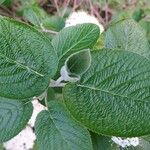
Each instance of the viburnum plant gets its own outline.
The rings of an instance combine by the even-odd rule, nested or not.
[[[35,126],[35,131],[37,139],[37,143],[40,150],[98,150],[105,145],[103,141],[96,145],[100,139],[96,137],[99,135],[106,135],[105,143],[109,141],[108,136],[115,141],[117,137],[125,138],[142,136],[150,134],[150,51],[149,44],[144,32],[140,26],[131,19],[123,20],[111,24],[104,35],[104,45],[102,49],[94,48],[100,36],[99,26],[88,23],[65,28],[61,30],[51,41],[48,36],[35,28],[20,22],[4,17],[0,17],[0,109],[0,142],[7,141],[19,133],[26,125],[32,114],[32,103],[33,98],[37,98],[48,109],[43,111],[37,116]],[[135,145],[128,142],[125,146]],[[117,146],[115,150],[120,149]]]

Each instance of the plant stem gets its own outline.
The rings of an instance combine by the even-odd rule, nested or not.
[[[40,26],[42,30],[42,32],[44,32],[56,35],[57,33],[58,35],[58,32],[51,30],[45,29],[41,23]]]
[[[52,87],[63,87],[67,84],[65,83],[61,83],[63,80],[62,76],[60,77],[55,81],[56,80],[51,80],[51,82],[49,86]]]
[[[61,16],[58,5],[58,1],[56,0],[54,0],[54,2],[58,15]]]
[[[107,0],[105,0],[105,23],[107,26],[108,22],[108,5]]]
[[[44,99],[46,107],[48,108],[48,104],[47,97],[47,93]]]
[[[47,33],[54,34],[54,35],[58,34],[58,32],[51,30],[46,29],[42,29],[42,31]]]
[[[62,16],[64,16],[68,6],[70,2],[70,0],[67,0],[66,5],[65,3],[65,8],[62,14]]]

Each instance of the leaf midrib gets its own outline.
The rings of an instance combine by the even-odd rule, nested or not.
[[[114,96],[116,96],[129,99],[130,98],[135,101],[138,101],[150,103],[150,101],[140,100],[142,99],[136,99],[136,100],[131,97],[121,95],[111,92],[107,90],[104,90],[99,88],[86,85],[78,84],[77,85],[78,87],[87,88],[93,90],[95,90],[103,92],[110,94]]]
[[[47,111],[49,112],[49,116],[55,126],[56,130],[60,133],[60,135],[65,142],[68,146],[69,149],[71,150],[71,147],[70,147],[68,142],[63,136],[59,128],[58,126],[57,128],[57,126],[50,112],[51,111]]]
[[[18,68],[20,66],[22,68],[35,74],[42,77],[45,75],[43,74],[42,74],[37,71],[33,69],[28,66],[25,65],[18,61],[12,59],[2,54],[0,54],[0,58],[1,57],[5,59],[9,62],[12,63],[12,62],[18,65]]]

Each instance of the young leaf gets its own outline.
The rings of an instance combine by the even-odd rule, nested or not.
[[[3,142],[8,140],[17,135],[26,125],[30,118],[32,114],[33,109],[32,107],[32,103],[30,102],[27,103],[21,102],[18,100],[12,100],[4,98],[1,97],[0,100],[0,142]]]
[[[64,29],[65,23],[65,22],[63,18],[59,16],[51,16],[53,17],[48,17],[44,20],[42,22],[43,26],[48,29],[56,31],[60,31],[63,27]]]
[[[93,46],[96,42],[99,37],[99,32],[100,34],[99,27],[93,24],[81,24],[79,25],[74,26],[66,28],[65,28],[62,30],[60,32],[57,36],[56,35],[52,41],[52,44],[54,48],[58,55],[60,61],[59,64],[59,68],[61,68],[67,58],[72,54],[81,50],[89,48]]]
[[[134,53],[126,51],[116,50],[110,50],[105,49],[98,51],[92,51],[92,63],[90,67],[86,73],[81,78],[80,82],[74,84],[70,84],[66,85],[63,91],[65,103],[67,107],[73,116],[79,121],[89,128],[90,130],[107,135],[111,135],[123,137],[128,137],[145,135],[150,133],[150,110],[150,99],[149,101],[150,94],[149,90],[150,86],[150,67],[150,61],[144,57]]]
[[[56,53],[53,48],[49,40],[39,32],[33,28],[25,24],[6,18],[1,17],[0,20],[0,90],[0,96],[15,99],[23,99],[39,95],[45,91],[49,84],[50,78],[54,76],[56,72],[57,68],[57,61],[58,61]]]
[[[123,20],[111,25],[108,29],[106,33],[105,43],[105,47],[107,48],[118,49],[118,48],[122,50],[131,51],[142,55],[146,57],[150,57],[150,53],[148,41],[146,37],[146,35],[144,31],[134,20],[130,19],[125,19],[127,20]]]
[[[42,150],[82,150],[92,150],[92,145],[89,133],[88,132],[84,127],[80,125],[71,117],[66,108],[62,104],[57,101],[53,101],[49,102],[49,110],[47,111],[43,111],[38,115],[35,126],[35,130],[37,137],[37,144],[39,145],[39,149]]]
[[[149,42],[150,42],[150,21],[149,21],[142,19],[139,23],[144,30],[145,30],[146,34],[146,36]]]
[[[80,76],[86,72],[90,66],[91,62],[91,56],[90,51],[88,48],[87,50],[83,50],[75,53],[73,54],[68,58],[67,59],[64,66],[62,67],[60,72],[61,76],[62,77],[64,81],[75,82],[79,80],[80,80]]]
[[[91,57],[90,50],[84,50],[79,52],[78,52],[72,55],[66,60],[65,65],[69,74],[72,75],[81,75],[85,73],[90,66],[91,62]]]
[[[33,24],[37,26],[40,26],[42,22],[46,17],[47,15],[44,10],[37,6],[33,5],[27,7],[25,7],[23,11],[23,16],[29,21]]]

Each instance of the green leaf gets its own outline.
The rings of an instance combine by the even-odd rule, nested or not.
[[[150,21],[146,20],[145,21],[144,19],[139,22],[139,23],[144,30],[145,30],[146,34],[146,36],[150,43]]]
[[[112,22],[114,23],[122,20],[129,19],[130,18],[131,20],[132,16],[133,10],[127,10],[121,11],[123,10],[119,10],[115,12],[112,17]],[[108,28],[109,30],[109,27]]]
[[[45,19],[47,15],[44,10],[37,6],[32,5],[32,6],[25,7],[23,11],[23,15],[28,21],[37,26],[40,26],[41,25],[43,20]]]
[[[12,4],[13,0],[0,0],[1,1],[3,2],[0,2],[0,4],[7,6],[5,7],[10,7]]]
[[[48,29],[56,31],[60,31],[63,27],[64,29],[65,23],[65,22],[63,18],[59,16],[51,16],[53,17],[48,17],[44,20],[42,22],[43,26]]]
[[[0,4],[4,3],[6,1],[4,0],[0,0]]]
[[[92,51],[92,63],[86,74],[84,74],[79,82],[74,84],[70,84],[66,85],[63,91],[65,103],[67,107],[73,116],[91,130],[100,134],[117,136],[124,137],[129,137],[140,136],[145,135],[150,133],[150,110],[150,102],[149,100],[150,94],[149,90],[150,86],[150,71],[149,67],[150,65],[150,61],[144,57],[134,53],[126,51],[105,49],[98,51]]]
[[[53,101],[49,102],[49,110],[47,111],[43,111],[38,115],[35,126],[35,130],[37,137],[37,144],[39,145],[39,149],[42,150],[82,150],[92,150],[92,145],[89,133],[88,132],[85,128],[76,122],[70,115],[66,108],[62,104],[57,101]]]
[[[37,143],[37,140],[36,142],[35,140],[34,145],[32,150],[39,150]]]
[[[48,38],[47,38],[42,34],[33,28],[25,24],[6,18],[0,18],[0,90],[0,96],[15,99],[23,99],[39,95],[45,91],[49,84],[50,79],[55,75],[57,68],[57,63],[58,61],[56,53],[53,48]]]
[[[67,71],[69,74],[70,75],[77,76],[75,75],[79,76],[83,74],[87,71],[91,64],[91,56],[89,48],[88,50],[84,50],[73,54],[67,59],[65,63],[65,68],[66,66]]]
[[[33,109],[32,104],[33,103],[29,102],[25,103],[18,100],[13,100],[4,98],[0,98],[0,142],[4,142],[10,139],[18,134],[27,124],[32,114]]]
[[[4,150],[3,143],[0,143],[0,150]]]
[[[144,10],[140,9],[137,9],[133,12],[132,17],[133,19],[138,22],[139,21],[144,17]]]
[[[106,33],[105,42],[105,47],[107,48],[118,49],[118,48],[122,50],[131,51],[142,55],[148,58],[150,57],[150,53],[148,39],[147,41],[146,35],[144,31],[134,20],[130,19],[125,19],[127,20],[122,20],[116,23],[111,25],[108,29]]]
[[[58,55],[59,59],[59,69],[57,70],[61,70],[60,69],[64,63],[67,58],[72,54],[81,50],[89,48],[93,46],[95,46],[94,45],[99,37],[99,32],[100,34],[99,27],[93,24],[81,24],[79,25],[74,26],[66,28],[65,28],[59,32],[59,34],[53,38],[55,39],[52,40],[52,44],[54,48]]]
[[[103,34],[101,34],[93,48],[93,49],[97,49],[95,50],[104,48],[104,40],[105,42],[104,38],[105,40],[105,35]]]
[[[93,145],[93,149],[96,150],[119,150],[119,146],[118,146],[115,144],[113,142],[110,137],[108,137],[96,134],[96,133],[91,132],[91,137]]]

